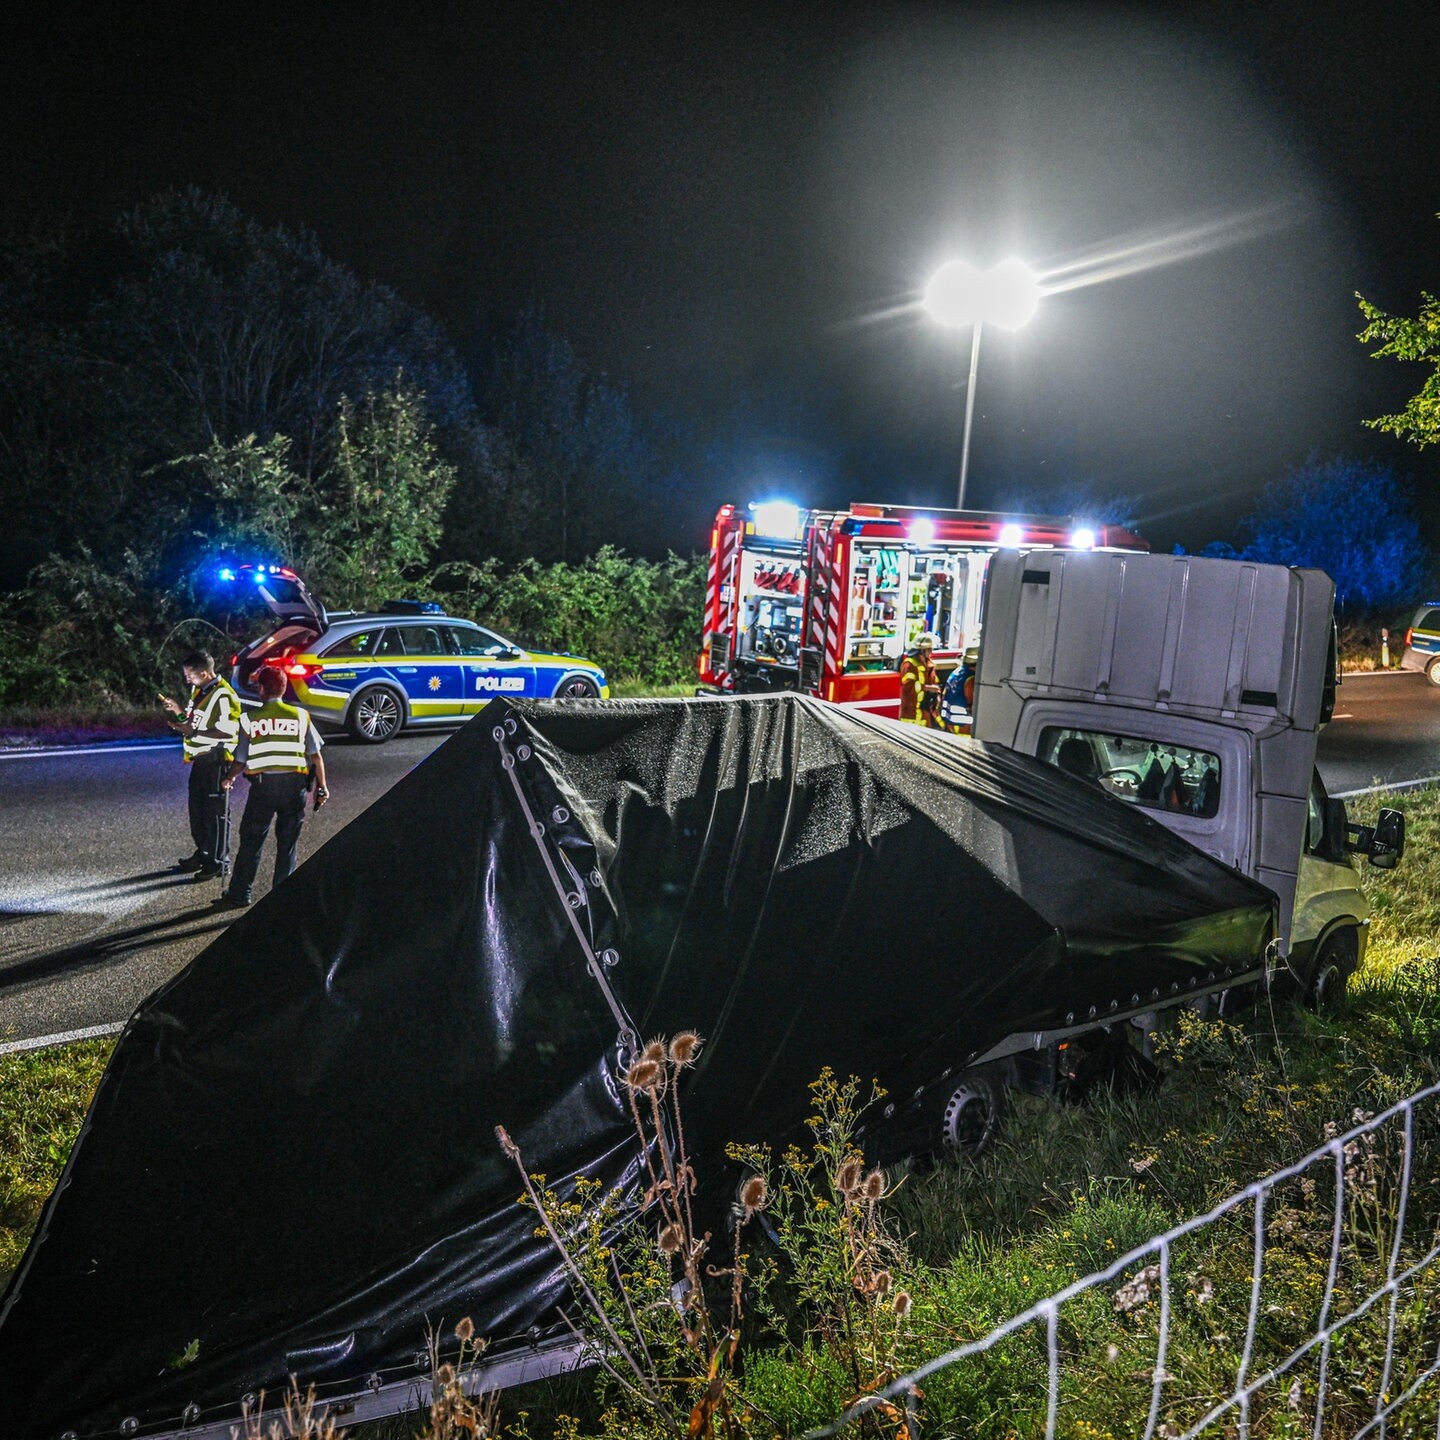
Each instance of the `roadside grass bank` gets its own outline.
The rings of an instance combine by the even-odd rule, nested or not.
[[[73,706],[13,706],[0,708],[0,747],[27,748],[56,745],[77,745],[118,740],[167,738],[172,735],[159,708],[118,704],[103,707]]]
[[[1081,1105],[1016,1099],[1006,1133],[980,1164],[905,1168],[888,1174],[870,1212],[883,1242],[861,1266],[847,1217],[858,1213],[834,1183],[847,1122],[832,1106],[815,1133],[822,1153],[769,1159],[770,1218],[782,1243],[778,1249],[747,1229],[750,1270],[742,1351],[730,1385],[739,1435],[790,1435],[829,1420],[865,1388],[971,1339],[1158,1233],[1197,1214],[1440,1075],[1440,788],[1407,793],[1408,855],[1395,871],[1363,870],[1375,916],[1368,955],[1341,1015],[1323,1018],[1288,1002],[1264,1000],[1234,1023],[1188,1015],[1164,1041],[1166,1076],[1158,1087],[1103,1090]],[[1253,1213],[1245,1210],[1177,1245],[1161,1422],[1179,1434],[1234,1386],[1251,1296]],[[0,1059],[0,1266],[15,1264],[47,1190],[54,1183],[110,1048],[104,1041]],[[1062,1328],[1062,1435],[1084,1440],[1140,1433],[1150,1404],[1160,1318],[1154,1284],[1122,1294],[1118,1280],[1067,1305]],[[922,1434],[1000,1440],[1043,1433],[1047,1367],[1043,1336],[1032,1327],[981,1357],[929,1378],[921,1402]],[[1252,1375],[1312,1335],[1328,1276],[1332,1211],[1322,1182],[1290,1184],[1266,1212],[1264,1284]],[[501,1400],[503,1432],[517,1438],[663,1435],[655,1418],[603,1378],[580,1375],[506,1394]],[[1355,1159],[1335,1314],[1384,1284],[1400,1155],[1392,1134]],[[1387,1306],[1382,1303],[1332,1351],[1326,1433],[1352,1433],[1369,1418],[1385,1372]],[[1311,1433],[1317,1376],[1312,1365],[1253,1403],[1249,1433],[1276,1437]],[[1408,1234],[1431,1235],[1440,1220],[1440,1122],[1419,1115]],[[1395,1316],[1396,1355],[1433,1354],[1440,1322],[1440,1284],[1427,1274],[1406,1292]],[[685,1400],[698,1393],[695,1361],[675,1328],[656,1342],[657,1362]],[[424,1417],[410,1416],[355,1429],[368,1440],[415,1436]],[[1354,820],[1371,823],[1385,798],[1372,795],[1349,806]],[[1396,1394],[1410,1372],[1388,1377]],[[873,1255],[884,1255],[884,1287]],[[873,1434],[896,1433],[876,1419]]]
[[[118,705],[102,708],[21,706],[0,708],[0,748],[32,748],[75,745],[129,740],[174,738],[158,708]],[[676,698],[694,695],[694,682],[653,683],[634,678],[620,678],[611,685],[612,698]]]
[[[106,1038],[0,1056],[0,1286],[18,1263],[47,1198],[57,1181],[114,1046],[114,1039]]]

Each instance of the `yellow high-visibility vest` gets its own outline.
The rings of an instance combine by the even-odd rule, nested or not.
[[[268,702],[241,717],[241,729],[248,738],[249,746],[245,767],[247,773],[304,772],[310,767],[306,749],[307,728],[311,722],[308,713],[296,707],[277,700]]]
[[[239,731],[241,705],[237,694],[224,678],[217,677],[205,685],[193,688],[185,716],[185,721],[197,730],[220,730],[226,738],[213,738],[199,735],[185,736],[183,742],[185,763],[189,764],[201,754],[217,749],[223,749],[226,759],[232,758],[235,739]]]

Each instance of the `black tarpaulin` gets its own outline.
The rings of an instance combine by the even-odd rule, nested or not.
[[[122,1036],[64,1176],[0,1309],[0,1434],[12,1440],[117,1434],[128,1416],[145,1432],[233,1414],[241,1395],[282,1390],[289,1374],[322,1390],[414,1372],[427,1325],[468,1315],[496,1343],[549,1323],[567,1288],[492,1134],[503,1123],[551,1182],[582,1171],[622,1185],[632,1179],[636,1145],[616,1079],[627,1038],[696,1028],[707,1040],[684,1097],[688,1137],[706,1175],[720,1173],[724,1143],[779,1138],[796,1127],[821,1066],[878,1079],[905,1095],[1010,1036],[1254,964],[1273,928],[1272,897],[1139,813],[1056,771],[1017,755],[793,696],[747,700],[490,705],[142,1005]]]

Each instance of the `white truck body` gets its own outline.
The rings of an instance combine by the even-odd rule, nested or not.
[[[1336,678],[1332,581],[1320,571],[1197,557],[1093,551],[1012,552],[998,554],[991,563],[975,698],[974,737],[1050,760],[1135,805],[1206,852],[1266,885],[1279,899],[1280,960],[1311,990],[1343,976],[1363,958],[1370,912],[1350,856],[1357,851],[1392,865],[1403,847],[1403,820],[1396,814],[1380,843],[1375,830],[1350,841],[1342,802],[1328,801],[1314,764],[1319,731],[1333,709]]]

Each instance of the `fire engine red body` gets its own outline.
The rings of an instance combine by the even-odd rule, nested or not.
[[[1076,545],[1081,522],[1065,518],[858,504],[837,512],[764,506],[747,509],[726,504],[719,510],[712,533],[699,673],[702,687],[709,692],[740,693],[792,690],[898,717],[900,659],[927,630],[940,639],[934,657],[943,677],[978,640],[980,609],[988,557],[1002,545],[1030,548]],[[1147,543],[1118,525],[1087,527],[1092,546],[1145,550]]]

